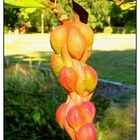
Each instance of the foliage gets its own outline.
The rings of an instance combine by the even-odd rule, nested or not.
[[[120,6],[119,6],[115,4],[114,3],[112,8],[111,15],[111,25],[116,26],[123,26],[129,21],[134,21],[132,22],[137,23],[135,22],[136,20],[136,7],[132,10],[127,9],[129,10],[121,10]]]
[[[132,20],[131,20],[126,23],[125,24],[124,29],[124,33],[135,33],[136,31],[136,23]]]
[[[105,0],[107,1],[97,1],[99,0],[95,1],[92,3],[91,14],[89,15],[93,16],[95,17],[93,18],[97,20],[93,21],[92,21],[90,16],[89,17],[89,22],[91,25],[93,29],[99,30],[104,28],[104,26],[109,26],[110,24],[110,16],[111,6],[112,2]]]
[[[136,8],[135,1],[133,0],[129,1],[125,1],[120,5],[116,4],[114,1],[106,0],[98,1],[100,0],[93,0],[95,1],[87,0],[75,0],[76,2],[86,9],[86,10],[89,14],[88,23],[94,30],[94,32],[99,32],[103,31],[104,27],[109,26],[125,27],[123,32],[126,33],[135,33],[136,21]],[[59,23],[55,15],[52,11],[50,6],[47,4],[47,8],[43,9],[37,9],[33,12],[31,13],[27,12],[26,8],[21,8],[20,13],[17,14],[17,12],[12,15],[11,9],[8,9],[6,6],[6,10],[9,11],[9,13],[4,15],[5,17],[5,21],[10,23],[11,25],[11,21],[9,21],[7,17],[9,17],[13,19],[12,21],[14,26],[19,22],[23,22],[31,26],[35,25],[37,28],[41,26],[41,15],[43,12],[44,16],[46,32],[49,32],[53,26],[55,26],[59,24]],[[61,1],[59,1],[59,2],[67,13],[68,15],[69,17],[72,11],[71,1],[63,0]],[[18,20],[16,20],[12,17],[16,15],[14,14],[18,15]],[[131,8],[126,8],[129,6],[127,5],[133,5],[128,7],[130,7]],[[122,11],[122,4],[124,8]],[[8,26],[8,24],[4,24],[7,26]],[[28,7],[30,6],[26,6],[24,7]],[[48,3],[48,2],[47,0],[46,3]],[[19,5],[21,4],[19,3],[18,3]],[[34,8],[36,7],[35,5]]]
[[[24,138],[36,140],[41,139],[69,139],[67,135],[64,132],[64,131],[59,128],[58,124],[56,124],[55,116],[55,112],[57,108],[60,104],[61,103],[65,101],[65,94],[64,89],[61,88],[55,78],[51,72],[40,71],[21,67],[17,63],[16,65],[6,69],[5,70],[6,75],[5,76],[5,110],[4,108],[5,116],[5,139],[7,139],[11,140],[17,138],[15,139],[20,139]],[[101,97],[96,97],[94,102],[99,113],[96,117],[99,121],[101,117],[102,119],[103,113],[110,104],[110,100],[106,99],[104,99]],[[27,72],[25,72],[21,71],[21,69]]]
[[[4,34],[8,34],[8,27],[6,26],[4,26]]]
[[[111,98],[105,98],[99,95],[95,96],[97,95],[94,96],[94,94],[91,100],[95,105],[96,109],[96,115],[94,121],[94,123],[96,123],[104,118],[106,109],[110,107],[112,101]]]
[[[44,8],[44,6],[38,2],[34,0],[4,0],[5,5],[4,3],[5,8],[16,8],[27,7],[31,7],[32,8],[33,7]]]
[[[68,139],[68,138],[64,132],[59,128],[55,121],[55,112],[60,103],[64,101],[64,92],[62,88],[58,86],[58,82],[55,82],[55,78],[51,73],[35,71],[32,70],[26,75],[19,70],[16,64],[16,67],[10,68],[11,69],[6,69],[5,84],[5,135],[5,139],[7,139],[11,140],[17,138],[15,139],[20,139],[24,138],[36,140],[41,139],[52,139],[56,137],[57,138],[63,139],[64,137]]]
[[[19,9],[15,8],[11,9],[4,9],[4,24],[7,28],[8,27],[9,30],[14,31],[17,23],[18,23],[18,14],[20,13]]]
[[[92,1],[90,0],[85,1],[87,0],[80,1],[82,0],[74,0],[78,3],[83,7],[85,8],[89,15],[88,22],[89,25],[93,28],[96,33],[96,31],[100,31],[104,28],[105,24],[106,26],[110,24],[110,13],[111,9],[112,1],[104,0],[101,1],[97,0]]]
[[[20,67],[17,63],[16,67],[15,65],[5,69],[5,80],[4,95],[5,103],[4,101],[5,109],[4,107],[5,127],[5,139],[11,140],[16,139],[23,139],[40,140],[45,139],[54,140],[59,139],[64,140],[69,138],[63,130],[59,128],[58,124],[56,123],[55,116],[55,112],[57,108],[60,104],[66,100],[65,91],[61,88],[53,75],[51,71],[50,72],[30,69],[28,67]],[[100,96],[94,96],[91,101],[95,104],[97,111],[94,122],[98,132],[98,140],[109,140],[110,138],[114,140],[119,140],[123,139],[126,140],[130,140],[135,139],[135,101],[133,100],[135,95],[131,93],[126,95],[118,97],[116,96],[113,100],[110,98],[104,98]],[[25,71],[27,72],[21,71],[21,68]],[[122,106],[124,102],[126,106]]]
[[[122,140],[122,139],[126,140],[130,140],[135,139],[135,131],[136,133],[135,124],[135,105],[133,104],[128,105],[127,107],[123,109],[118,107],[115,103],[114,105],[106,110],[104,119],[100,122],[97,123],[97,128],[99,140],[112,140],[110,139],[117,140]]]

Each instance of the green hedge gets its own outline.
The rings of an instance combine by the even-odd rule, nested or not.
[[[4,138],[7,140],[21,140],[25,139],[30,140],[70,140],[69,136],[65,132],[65,131],[60,128],[56,122],[55,117],[55,112],[59,105],[66,101],[66,94],[63,88],[59,84],[51,71],[47,71],[30,69],[28,67],[24,67],[18,64],[5,68],[4,99],[4,115],[5,119],[4,124]],[[127,130],[128,123],[133,124],[135,121],[134,116],[135,118],[134,110],[133,113],[131,107],[134,107],[134,105],[131,106],[124,112],[125,109],[119,109],[115,107],[115,111],[110,111],[110,105],[115,106],[112,104],[113,100],[109,98],[104,98],[100,96],[95,96],[90,100],[95,103],[97,113],[94,119],[94,123],[98,133],[98,140],[109,140],[110,132],[113,136],[111,137],[123,139],[128,137],[131,138],[126,140],[134,139],[131,137],[135,137],[135,127]],[[131,109],[131,116],[129,115],[127,122],[123,123],[122,116],[128,117],[129,112]],[[120,102],[124,104],[123,99],[125,99],[125,95],[123,98],[116,97],[120,100],[115,100],[116,103]],[[112,125],[111,121],[112,113],[119,121],[115,120]],[[114,133],[118,130],[118,134]],[[117,112],[119,110],[121,114]],[[131,95],[131,99],[133,98]],[[128,99],[126,102],[128,103]]]

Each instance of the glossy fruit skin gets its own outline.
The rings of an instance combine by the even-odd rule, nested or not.
[[[76,105],[70,108],[67,114],[66,119],[70,127],[71,127],[76,131],[80,130],[78,129],[81,128],[84,124],[88,123],[92,123],[92,119],[94,118],[96,110],[95,111],[95,106],[90,102],[84,102],[80,105]]]
[[[65,117],[68,106],[68,104],[66,103],[64,103],[60,105],[56,112],[56,120],[60,127],[64,129],[64,127],[63,124],[64,126]]]
[[[85,78],[84,82],[85,88],[88,92],[92,92],[95,88],[97,84],[98,80],[97,74],[95,70],[90,66],[86,65],[84,68],[85,74]]]
[[[89,101],[85,101],[87,102],[82,102],[81,105],[81,111],[86,121],[84,122],[91,123],[92,123],[92,121],[94,118],[96,113],[96,109],[93,103]]]
[[[66,119],[70,127],[72,127],[75,131],[79,131],[78,130],[82,125],[84,125],[85,121],[84,123],[84,118],[81,113],[81,109],[80,106],[75,106],[71,108],[68,112]]]
[[[69,91],[74,91],[75,90],[76,82],[77,84],[77,79],[78,77],[76,72],[71,68],[64,66],[60,71],[59,76],[58,74],[58,79],[60,83],[63,87]]]
[[[80,21],[77,17],[73,20],[69,21],[70,20],[63,20],[61,25],[55,28],[52,32],[50,38],[51,45],[55,53],[51,56],[50,61],[51,67],[54,73],[57,77],[60,84],[65,90],[67,94],[67,98],[66,102],[60,105],[56,111],[56,120],[60,127],[66,131],[72,140],[96,140],[96,130],[93,125],[93,120],[96,114],[96,109],[93,103],[89,101],[93,94],[93,92],[97,85],[98,79],[97,73],[92,67],[87,65],[86,62],[90,56],[92,52],[92,46],[94,39],[94,35],[92,29],[88,26]]]
[[[57,26],[51,33],[50,38],[50,42],[52,47],[56,54],[57,52],[57,54],[61,53],[61,50],[64,45],[65,45],[66,41],[67,31],[65,26],[59,25],[61,26]]]
[[[89,47],[91,47],[93,43],[94,39],[94,35],[92,30],[89,26],[84,23],[83,23],[78,20],[74,22],[73,21],[73,25],[79,30],[80,30],[80,31],[84,37],[87,45]]]
[[[94,124],[88,123],[86,124],[79,129],[77,133],[76,131],[76,136],[77,140],[96,140],[96,136],[97,138],[96,134],[96,130],[93,125]]]
[[[50,61],[51,67],[53,71],[56,76],[57,78],[60,71],[64,65],[64,62],[61,55],[59,54],[53,54],[50,59]]]
[[[74,59],[79,60],[82,56],[84,53],[86,48],[86,44],[85,40],[83,36],[76,28],[71,25],[69,29],[68,34],[67,47],[70,54]],[[74,36],[76,37],[73,37]]]

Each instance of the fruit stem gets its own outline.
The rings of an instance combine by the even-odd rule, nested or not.
[[[62,7],[58,2],[57,4],[57,0],[55,0],[53,9],[54,13],[58,16],[57,17],[61,22],[67,19],[68,19],[68,17],[66,13]]]

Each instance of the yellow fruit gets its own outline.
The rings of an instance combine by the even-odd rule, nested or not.
[[[79,60],[81,58],[84,53],[86,48],[86,44],[85,40],[83,36],[75,27],[70,24],[69,26],[68,24],[68,28],[67,43],[67,47],[70,54],[74,59]]]
[[[85,78],[84,82],[85,88],[86,91],[91,92],[94,90],[97,84],[98,80],[97,74],[95,70],[90,66],[86,65],[84,68],[85,74]]]
[[[55,75],[58,76],[58,75],[60,71],[64,65],[63,59],[62,59],[61,55],[55,54],[53,54],[50,59],[50,61],[51,67]]]
[[[59,25],[61,26],[58,26],[51,32],[50,37],[50,42],[53,49],[56,53],[61,53],[62,46],[63,47],[66,43],[67,31],[65,26]]]
[[[86,41],[86,43],[88,47],[92,47],[93,42],[94,38],[94,35],[92,30],[88,25],[81,22],[77,20],[78,21],[73,22],[73,25],[81,32],[84,37]]]

